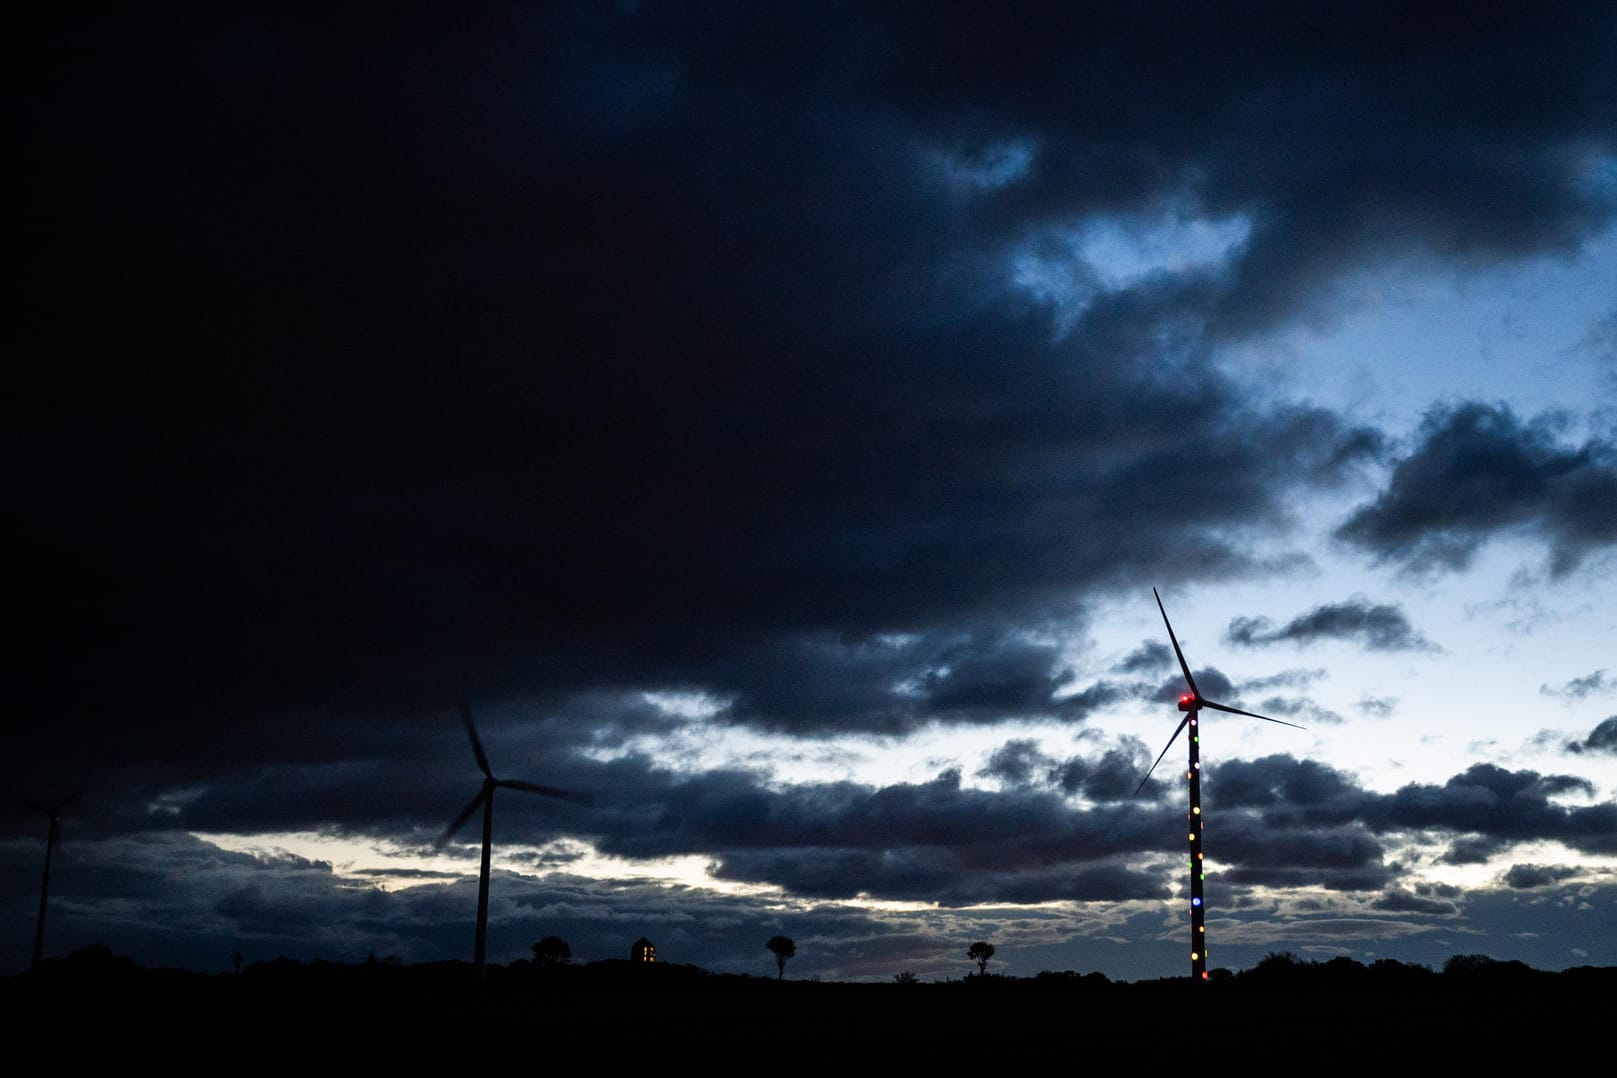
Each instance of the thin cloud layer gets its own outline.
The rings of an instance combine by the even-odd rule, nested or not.
[[[1263,617],[1240,617],[1232,620],[1224,635],[1226,640],[1237,645],[1254,646],[1286,642],[1302,645],[1329,639],[1352,640],[1373,651],[1428,650],[1435,648],[1409,622],[1401,607],[1393,604],[1374,604],[1363,598],[1356,597],[1343,602],[1322,605],[1296,617],[1278,629],[1271,620]]]
[[[1570,701],[1580,701],[1592,694],[1598,694],[1617,690],[1617,683],[1607,678],[1605,670],[1601,668],[1588,675],[1572,679],[1558,688],[1545,684],[1540,685],[1540,693],[1549,696],[1558,696]]]

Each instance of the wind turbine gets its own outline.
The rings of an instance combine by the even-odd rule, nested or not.
[[[486,947],[494,794],[498,788],[514,789],[562,799],[585,805],[592,804],[592,799],[587,795],[513,779],[495,778],[477,732],[469,704],[463,695],[457,694],[457,701],[477,764],[484,776],[481,790],[454,819],[436,843],[440,849],[481,806],[483,813],[481,862],[474,956],[476,976],[480,982],[484,977]]]
[[[1156,590],[1152,589],[1189,691],[1179,697],[1177,707],[1186,715],[1136,791],[1137,796],[1180,734],[1189,726],[1188,753],[1190,880],[1191,959],[1193,982],[1208,981],[1203,888],[1204,879],[1202,835],[1204,824],[1201,803],[1199,769],[1199,711],[1204,708],[1260,719],[1299,729],[1303,727],[1208,700],[1200,694]]]
[[[69,804],[80,796],[83,791],[76,791],[52,806],[41,805],[31,801],[23,802],[28,806],[46,815],[49,821],[46,853],[43,872],[41,891],[32,958],[32,970],[37,973],[41,968],[51,865],[53,853],[60,840],[59,815]]]

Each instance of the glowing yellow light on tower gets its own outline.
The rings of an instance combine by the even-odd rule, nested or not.
[[[1192,808],[1192,814],[1200,814],[1200,806],[1196,806]]]
[[[1199,957],[1198,953],[1193,951],[1191,957],[1193,961],[1197,960]]]
[[[1188,837],[1190,841],[1195,842],[1196,836],[1194,833],[1190,833]]]

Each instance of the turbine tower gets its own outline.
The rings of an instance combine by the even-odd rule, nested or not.
[[[70,803],[78,798],[83,791],[76,791],[52,806],[42,805],[29,801],[24,804],[46,815],[49,821],[46,850],[32,958],[32,970],[37,973],[42,965],[44,935],[52,858],[60,839],[59,815]]]
[[[497,789],[506,788],[541,794],[585,805],[592,804],[592,799],[587,795],[518,780],[496,778],[476,730],[470,706],[463,695],[457,694],[457,701],[477,764],[484,776],[481,790],[454,819],[435,844],[441,848],[466,821],[481,807],[483,812],[481,861],[474,955],[476,978],[481,982],[485,972],[485,964],[492,836],[494,794]]]
[[[1156,590],[1152,589],[1189,691],[1180,695],[1177,706],[1186,715],[1136,791],[1136,795],[1143,789],[1151,774],[1183,731],[1189,726],[1188,750],[1189,822],[1188,834],[1190,849],[1189,865],[1190,875],[1191,973],[1194,982],[1208,981],[1205,924],[1203,849],[1204,818],[1202,813],[1199,770],[1199,711],[1204,708],[1261,719],[1299,729],[1303,727],[1208,700],[1200,694]]]

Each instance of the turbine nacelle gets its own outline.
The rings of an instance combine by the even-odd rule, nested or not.
[[[1177,708],[1186,715],[1135,791],[1137,795],[1143,790],[1150,777],[1187,725],[1193,722],[1201,709],[1207,709],[1254,718],[1303,730],[1303,726],[1233,707],[1209,700],[1201,696],[1157,591],[1153,587],[1153,593],[1172,644],[1174,653],[1189,691],[1183,693],[1178,697]]]

